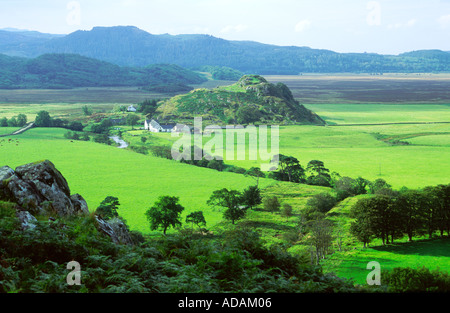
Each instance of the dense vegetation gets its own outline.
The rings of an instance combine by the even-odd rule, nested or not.
[[[196,68],[207,65],[233,68],[245,73],[256,73],[262,75],[278,74],[321,73],[351,72],[374,73],[389,73],[448,72],[450,57],[450,53],[438,50],[418,51],[395,56],[366,53],[338,53],[327,50],[319,50],[306,47],[285,47],[242,41],[229,41],[207,35],[153,35],[134,27],[96,27],[89,31],[77,31],[61,38],[42,38],[40,42],[32,41],[20,35],[9,34],[6,40],[0,42],[0,53],[32,57],[38,56],[44,53],[74,53],[102,60],[124,66],[146,66],[150,64],[163,63],[175,64],[188,68]]]
[[[18,221],[14,216],[14,206],[7,203],[0,203],[0,232],[2,236],[0,247],[2,254],[0,270],[0,293],[9,292],[33,293],[42,292],[50,293],[85,292],[93,293],[104,292],[110,293],[163,292],[175,293],[198,292],[352,292],[359,291],[351,283],[330,275],[324,275],[319,268],[312,267],[276,246],[266,248],[257,233],[243,227],[233,227],[212,235],[205,236],[188,228],[181,229],[178,233],[158,239],[147,240],[139,233],[133,233],[134,245],[128,246],[115,244],[96,229],[94,216],[84,217],[62,218],[47,220],[49,216],[41,216],[34,229],[22,230]],[[67,264],[75,259],[81,266],[81,285],[70,286],[65,280],[68,275]]]
[[[207,81],[203,76],[175,65],[163,64],[156,64],[141,68],[126,68],[102,61],[73,54],[46,54],[33,59],[10,57],[0,54],[0,89],[20,89],[24,88],[47,89],[59,89],[83,87],[141,86],[148,89],[155,88],[164,84],[169,84],[175,86],[182,85],[185,89],[187,84],[197,84]]]
[[[243,73],[242,72],[228,67],[220,66],[203,66],[195,70],[197,70],[203,72],[207,72],[211,74],[211,75],[214,80],[223,80],[236,81],[240,79],[243,75]]]

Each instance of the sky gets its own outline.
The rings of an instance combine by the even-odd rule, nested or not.
[[[450,52],[450,0],[268,0],[75,0],[0,0],[0,29],[11,28],[34,30],[47,33],[66,34],[79,30],[90,30],[96,26],[134,26],[153,34],[206,34],[230,40],[247,40],[270,44],[286,46],[305,46],[317,49],[326,49],[338,52],[362,52],[386,54],[394,54],[423,49],[438,49]]]

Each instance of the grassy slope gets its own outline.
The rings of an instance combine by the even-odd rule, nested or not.
[[[14,138],[14,144],[6,144],[0,147],[0,164],[14,167],[39,160],[50,159],[66,178],[73,193],[78,193],[85,197],[91,210],[95,209],[102,200],[109,195],[118,197],[121,204],[120,213],[128,222],[132,228],[149,234],[148,223],[144,216],[145,211],[154,203],[158,196],[169,195],[180,197],[180,203],[186,208],[185,213],[196,210],[203,210],[209,227],[223,220],[222,214],[211,210],[206,205],[206,201],[215,189],[226,188],[241,190],[254,183],[253,179],[235,173],[222,173],[212,170],[195,167],[169,160],[143,155],[109,146],[88,142],[71,141],[62,139],[65,130],[55,129],[34,129]],[[274,182],[269,180],[261,180],[261,186],[266,186]],[[16,140],[20,141],[17,146]]]
[[[297,157],[304,167],[310,160],[317,159],[325,162],[326,167],[345,176],[356,177],[360,176],[372,180],[383,178],[396,188],[404,186],[411,188],[417,188],[442,183],[447,183],[450,176],[450,168],[445,166],[450,156],[450,152],[448,140],[449,128],[448,124],[433,124],[431,125],[398,125],[339,127],[293,126],[280,127],[280,153]],[[376,139],[371,133],[392,134],[400,135],[420,133],[420,137],[413,137],[406,140],[414,144],[407,146],[394,146]],[[250,161],[247,150],[246,160],[226,160],[227,163],[246,168],[253,166],[260,166],[263,160]],[[168,142],[178,139],[166,134],[152,134],[153,137],[160,138],[162,142]],[[204,143],[208,142],[211,138],[204,138]],[[431,135],[435,133],[441,133],[444,135]],[[237,143],[233,148],[237,150]]]

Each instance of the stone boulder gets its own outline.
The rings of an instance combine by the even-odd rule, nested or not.
[[[16,215],[20,222],[22,230],[29,229],[34,229],[38,220],[34,217],[41,213],[54,213],[62,218],[78,215],[89,216],[89,211],[87,203],[81,195],[77,194],[71,195],[69,186],[63,175],[57,170],[52,162],[45,160],[45,161],[27,164],[18,167],[14,170],[7,166],[0,167],[0,201],[5,201],[17,204]],[[133,244],[128,227],[121,219],[117,218],[106,220],[99,216],[95,215],[97,229],[102,233],[110,237],[113,242],[119,244]],[[56,220],[51,217],[50,220]]]
[[[95,217],[97,224],[97,229],[104,234],[111,238],[112,241],[117,244],[133,245],[133,241],[130,235],[128,228],[124,222],[118,218],[114,218],[109,220],[108,221],[97,215]]]
[[[79,195],[70,195],[70,189],[66,180],[60,172],[55,167],[52,162],[46,160],[41,162],[33,163],[17,167],[15,171],[6,166],[0,168],[0,200],[8,201],[16,203],[25,210],[33,214],[37,214],[41,213],[45,210],[50,210],[60,216],[67,216],[80,214],[85,215],[90,214],[85,200]]]

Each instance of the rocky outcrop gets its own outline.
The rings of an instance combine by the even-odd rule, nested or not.
[[[50,161],[46,160],[41,162],[29,164],[17,167],[15,171],[7,166],[0,168],[0,200],[8,201],[16,203],[25,210],[33,214],[38,214],[48,210],[60,216],[67,216],[80,214],[84,215],[89,214],[86,202],[80,195],[71,195],[69,185],[63,176]]]
[[[99,231],[110,237],[113,242],[117,244],[121,244],[132,245],[133,241],[130,235],[128,228],[123,221],[118,218],[114,218],[108,221],[97,215],[95,217],[98,227],[97,227]]]
[[[36,216],[40,214],[49,214],[63,218],[77,215],[86,216],[90,215],[87,203],[81,195],[77,194],[71,195],[69,186],[65,178],[56,168],[52,162],[46,160],[40,162],[32,163],[17,167],[15,170],[7,166],[0,167],[0,201],[12,202],[16,204],[16,216],[20,221],[22,229],[35,229],[37,221]],[[118,218],[106,220],[95,214],[96,224],[98,231],[110,237],[113,242],[119,244],[134,244],[128,228],[124,222]],[[55,220],[52,216],[50,219]]]

